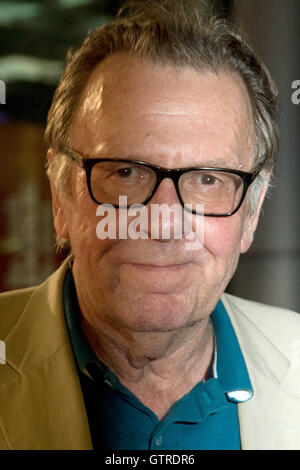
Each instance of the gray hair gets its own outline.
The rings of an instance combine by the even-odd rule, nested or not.
[[[51,108],[49,112],[45,136],[46,147],[55,149],[56,156],[47,169],[47,173],[56,185],[60,195],[64,195],[67,190],[71,162],[58,151],[68,143],[68,132],[73,116],[91,73],[98,64],[110,55],[123,50],[149,62],[173,65],[180,68],[188,66],[202,72],[209,70],[217,73],[221,71],[237,73],[242,79],[247,89],[252,109],[255,136],[254,149],[254,167],[263,169],[257,180],[250,188],[248,199],[250,209],[254,210],[261,190],[266,180],[265,175],[271,173],[278,153],[277,106],[277,89],[266,67],[253,50],[239,22],[232,16],[226,17],[216,14],[202,2],[195,0],[136,0],[125,3],[114,21],[89,34],[78,49],[67,54],[66,66],[54,96]]]

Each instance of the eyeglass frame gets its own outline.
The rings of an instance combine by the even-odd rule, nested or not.
[[[97,163],[106,161],[117,162],[123,162],[133,164],[138,164],[144,166],[153,170],[156,175],[157,180],[149,196],[143,203],[136,203],[146,205],[152,198],[159,187],[160,183],[166,178],[170,178],[174,184],[177,196],[182,206],[185,207],[185,204],[181,196],[179,186],[179,178],[185,173],[191,171],[202,170],[222,172],[234,174],[240,177],[243,182],[243,191],[238,206],[231,212],[224,214],[203,214],[204,216],[213,217],[227,217],[236,213],[240,208],[245,198],[247,191],[262,169],[259,168],[251,172],[247,172],[240,170],[218,167],[190,167],[169,169],[162,167],[150,164],[146,162],[135,160],[104,158],[87,158],[69,147],[63,147],[59,152],[65,155],[77,164],[80,168],[85,169],[87,185],[90,197],[97,204],[109,204],[97,201],[93,193],[91,185],[91,175],[92,169]],[[193,208],[190,212],[194,214],[198,214]],[[116,208],[120,208],[120,206],[114,204],[110,204]]]

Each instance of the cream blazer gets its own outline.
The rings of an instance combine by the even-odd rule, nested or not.
[[[57,271],[40,286],[6,293],[0,295],[0,340],[4,341],[6,349],[6,363],[0,365],[0,448],[17,450],[92,449],[91,437],[82,393],[63,313],[62,291],[64,277],[68,266],[67,260]],[[260,304],[224,294],[222,298],[238,338],[247,366],[255,395],[249,401],[238,405],[242,450],[300,449],[300,315],[290,311]]]

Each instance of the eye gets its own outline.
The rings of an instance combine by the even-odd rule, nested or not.
[[[217,177],[213,175],[208,173],[206,173],[199,175],[199,177],[197,178],[197,182],[203,185],[209,185],[211,186],[217,184],[221,182]]]
[[[134,178],[138,176],[138,172],[137,168],[133,167],[125,167],[117,170],[117,173],[120,177],[125,179]]]

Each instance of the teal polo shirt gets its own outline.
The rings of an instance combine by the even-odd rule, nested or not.
[[[235,333],[223,304],[220,300],[211,315],[211,320],[215,335],[215,347],[214,360],[209,374],[204,381],[200,381],[191,391],[176,402],[161,420],[118,380],[117,376],[103,363],[99,360],[89,344],[80,327],[80,312],[72,273],[70,269],[65,278],[63,294],[65,316],[85,402],[94,449],[113,450],[241,450],[237,403],[250,399],[253,394],[246,366]]]

